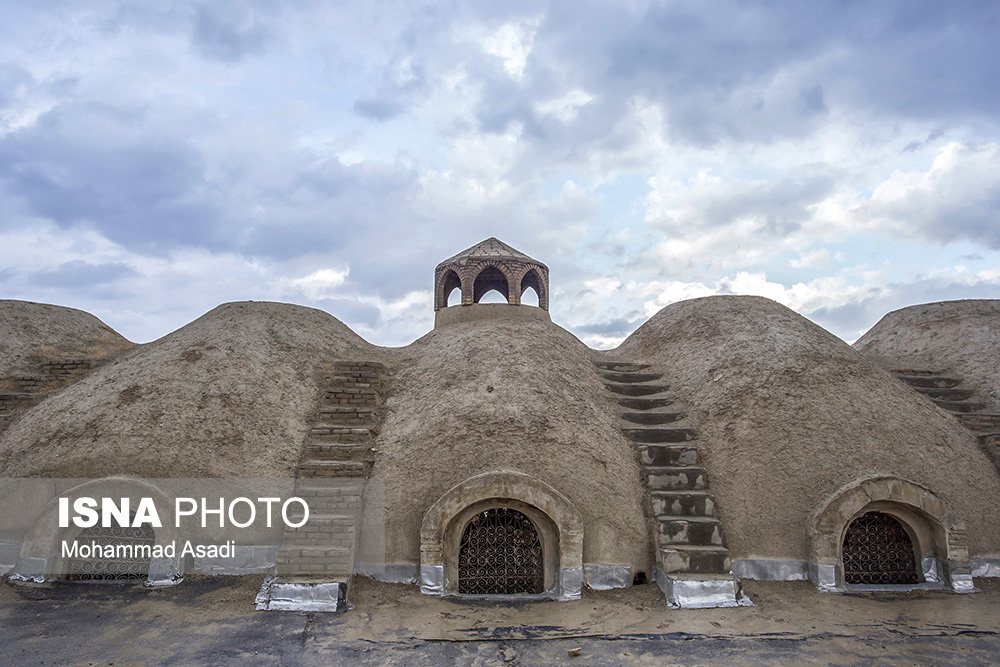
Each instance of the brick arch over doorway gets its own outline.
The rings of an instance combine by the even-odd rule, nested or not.
[[[875,477],[851,483],[834,494],[814,515],[810,531],[811,543],[809,577],[821,590],[840,591],[845,589],[842,549],[845,533],[852,522],[869,512],[885,513],[900,522],[913,542],[925,583],[935,583],[941,579],[946,580],[955,592],[972,592],[972,584],[965,525],[941,499],[928,489],[911,481],[895,477]]]
[[[546,561],[546,595],[562,599],[575,599],[580,597],[582,586],[583,536],[582,519],[573,504],[561,493],[543,481],[522,473],[510,471],[498,471],[477,475],[451,488],[426,511],[421,524],[420,581],[422,592],[430,594],[458,593],[457,562],[460,538],[468,522],[479,512],[490,508],[511,507],[531,518],[539,532]]]

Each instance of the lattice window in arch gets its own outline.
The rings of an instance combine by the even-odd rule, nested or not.
[[[529,518],[520,512],[510,508],[495,508],[479,512],[466,526],[460,544],[458,570],[458,593],[496,595],[525,594],[536,594],[544,592],[544,575],[543,552],[538,532]]]
[[[919,580],[912,541],[900,521],[888,514],[880,512],[869,512],[851,522],[846,532],[843,545],[844,581],[849,584],[916,584]]]
[[[145,580],[148,576],[150,559],[141,554],[143,550],[134,547],[152,547],[155,537],[152,527],[146,525],[139,527],[95,527],[84,529],[75,539],[81,545],[109,545],[122,548],[120,557],[104,558],[72,558],[67,561],[66,578],[70,580],[83,581],[116,581],[125,582]]]

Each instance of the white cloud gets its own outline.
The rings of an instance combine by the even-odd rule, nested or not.
[[[551,116],[564,123],[569,123],[579,115],[580,109],[594,100],[594,96],[582,89],[574,89],[559,97],[535,103],[534,107],[537,113],[543,116]]]
[[[843,253],[832,253],[826,248],[819,248],[800,254],[797,258],[789,259],[789,264],[792,268],[801,269],[814,269],[825,268],[829,266],[833,260],[839,261],[843,261]]]
[[[343,285],[349,274],[349,269],[340,270],[328,268],[315,271],[303,277],[287,281],[289,285],[297,288],[310,299],[315,300],[327,299],[336,296],[337,288]]]
[[[540,16],[508,22],[502,25],[494,32],[483,40],[482,47],[485,52],[502,60],[504,69],[508,75],[515,79],[522,79],[541,20]]]
[[[897,171],[874,188],[869,202],[863,207],[863,211],[886,228],[912,233],[916,232],[947,241],[959,238],[968,238],[1000,250],[1000,144],[992,142],[976,146],[953,141],[941,147],[927,171]]]

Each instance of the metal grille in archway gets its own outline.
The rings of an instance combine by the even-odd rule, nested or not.
[[[154,530],[148,526],[136,527],[116,527],[107,528],[99,527],[85,529],[75,539],[80,546],[93,544],[101,548],[108,546],[114,547],[117,553],[113,557],[73,558],[68,560],[66,571],[66,578],[71,580],[86,581],[120,581],[124,582],[143,580],[148,577],[150,558],[142,552],[146,546],[151,547],[154,543]]]
[[[890,515],[879,512],[868,512],[852,522],[846,533],[843,546],[843,557],[845,582],[849,584],[913,584],[919,581],[912,542],[901,523]]]
[[[494,508],[478,513],[465,528],[460,544],[458,570],[458,587],[460,593],[496,595],[511,594],[536,594],[544,592],[544,575],[542,545],[534,525],[527,516],[511,508]]]

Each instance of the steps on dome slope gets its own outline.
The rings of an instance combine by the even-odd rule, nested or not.
[[[974,389],[962,386],[964,380],[955,373],[928,369],[892,368],[891,372],[904,383],[927,397],[939,407],[950,412],[970,431],[976,436],[981,447],[1000,471],[1000,415],[981,413],[986,404],[973,400],[976,393]]]
[[[0,386],[11,390],[0,392],[0,432],[4,431],[16,418],[48,396],[62,389],[80,379],[94,369],[108,360],[74,359],[55,359],[36,363],[33,373],[21,373],[5,378],[0,378]]]
[[[258,596],[257,608],[263,610],[338,611],[346,609],[349,584],[354,571],[359,523],[366,478],[371,474],[375,452],[371,445],[380,425],[385,370],[382,364],[369,361],[343,361],[334,363],[325,380],[319,406],[311,421],[296,471],[295,493],[309,504],[309,521],[300,528],[285,527],[277,559],[277,576],[266,581]]]
[[[751,604],[742,592],[739,582],[731,572],[731,558],[724,538],[722,524],[715,514],[715,502],[710,492],[708,475],[700,463],[697,447],[691,443],[697,439],[697,433],[689,427],[672,425],[684,418],[684,413],[676,409],[662,374],[646,363],[597,361],[595,365],[603,383],[613,397],[624,409],[620,414],[622,434],[634,444],[643,473],[647,496],[655,524],[655,577],[671,606],[692,608],[733,606]]]

